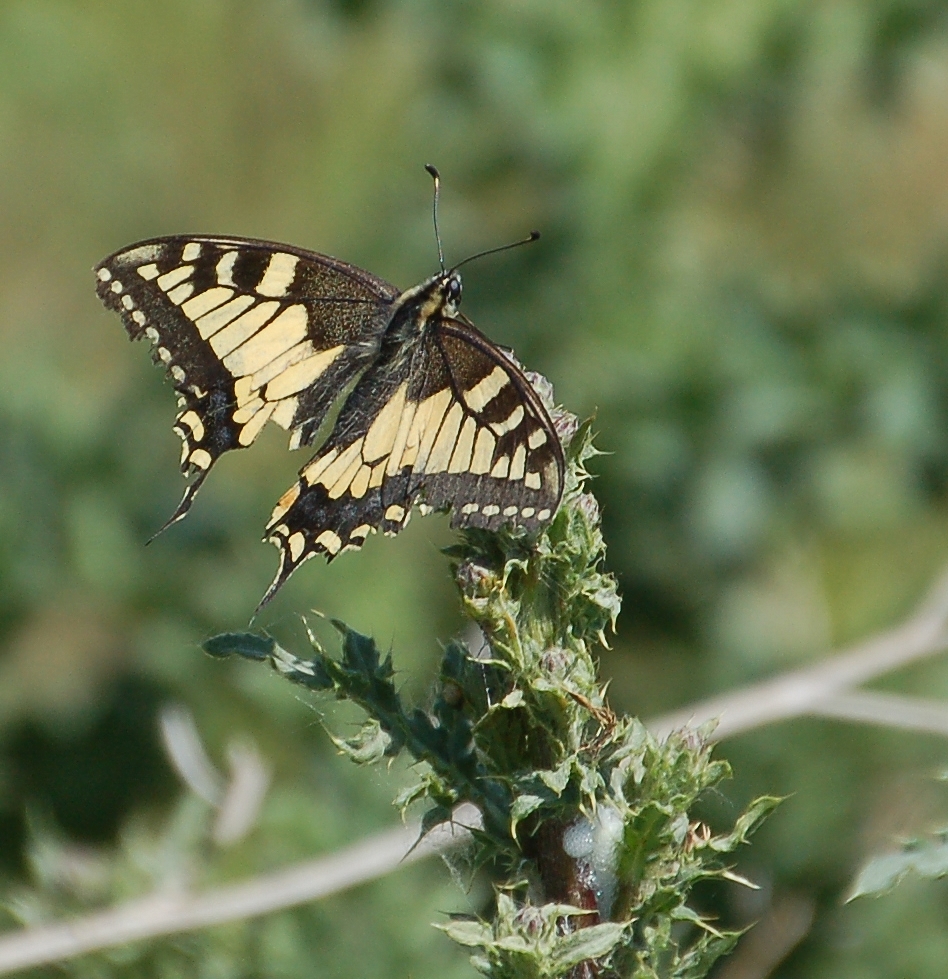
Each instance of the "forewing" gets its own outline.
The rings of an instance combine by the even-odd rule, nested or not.
[[[310,443],[341,388],[375,356],[397,289],[363,270],[328,257],[279,244],[246,239],[175,236],[140,242],[109,257],[96,267],[98,295],[108,307],[120,313],[131,339],[149,338],[155,362],[164,364],[178,394],[179,411],[173,428],[183,440],[181,469],[193,478],[169,523],[184,516],[211,467],[225,451],[250,446],[268,420],[291,431],[291,446]]]
[[[433,325],[411,357],[392,363],[379,362],[367,371],[349,396],[325,445],[301,471],[299,479],[278,502],[267,528],[267,538],[280,550],[279,572],[260,605],[265,605],[298,566],[319,552],[331,559],[344,550],[360,548],[368,534],[379,530],[392,535],[406,525],[416,502],[431,509],[453,508],[452,526],[475,526],[495,530],[508,523],[534,531],[550,520],[562,496],[564,472],[563,450],[546,410],[519,366],[465,320],[447,319]]]

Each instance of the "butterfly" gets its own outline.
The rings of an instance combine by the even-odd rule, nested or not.
[[[246,238],[184,235],[141,240],[111,255],[96,266],[97,294],[107,307],[120,313],[130,338],[150,340],[155,362],[165,367],[179,399],[174,429],[182,440],[181,470],[191,481],[163,530],[186,515],[210,470],[226,451],[250,447],[268,421],[290,431],[290,449],[313,444],[340,399],[343,404],[318,450],[277,503],[264,533],[279,551],[279,570],[258,607],[262,608],[301,564],[318,553],[331,560],[344,551],[360,548],[370,533],[396,534],[408,523],[412,510],[452,509],[452,526],[497,529],[507,525],[535,532],[553,518],[564,486],[564,450],[545,405],[513,355],[486,338],[459,310],[463,287],[458,265],[446,270],[438,236],[441,271],[405,292],[363,269],[328,256],[282,244]],[[438,175],[429,167],[435,179],[435,223],[437,235]]]

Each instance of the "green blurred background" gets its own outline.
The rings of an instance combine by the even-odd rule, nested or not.
[[[258,542],[271,508],[304,460],[277,430],[219,464],[188,519],[145,548],[181,494],[172,389],[95,298],[92,265],[129,241],[168,233],[207,232],[271,238],[337,255],[406,288],[436,270],[427,161],[443,171],[442,230],[449,261],[540,228],[541,243],[467,267],[465,310],[483,330],[554,381],[558,398],[581,416],[596,411],[602,449],[595,487],[625,604],[613,648],[601,661],[615,707],[648,716],[810,661],[901,619],[948,557],[948,13],[935,0],[495,0],[439,3],[432,0],[0,0],[0,875],[3,893],[19,893],[29,878],[32,833],[57,837],[70,853],[107,861],[119,842],[157,834],[183,792],[156,737],[156,711],[174,700],[188,705],[218,762],[232,737],[252,738],[275,771],[258,829],[241,845],[210,857],[201,882],[224,881],[329,851],[396,820],[389,801],[405,772],[359,772],[335,755],[317,721],[326,713],[344,734],[352,716],[314,706],[265,670],[208,660],[197,645],[214,632],[242,628],[275,570],[276,552]],[[932,779],[947,754],[938,739],[807,719],[751,733],[721,747],[738,773],[720,807],[731,815],[756,792],[790,795],[750,848],[741,869],[765,886],[758,897],[705,896],[722,920],[742,924],[789,900],[814,910],[813,927],[773,975],[793,979],[942,979],[948,971],[948,888],[932,883],[905,886],[886,898],[843,906],[841,898],[862,858],[948,813]],[[318,904],[82,965],[91,976],[473,976],[467,958],[427,923],[481,907],[483,887],[463,893],[436,861]],[[462,625],[442,548],[452,540],[445,517],[430,517],[333,564],[311,561],[266,610],[259,624],[302,650],[297,611],[316,607],[391,645],[410,699],[430,697],[440,645]],[[886,679],[885,688],[945,696],[948,672],[939,660]],[[58,911],[74,898],[66,885],[37,899]]]

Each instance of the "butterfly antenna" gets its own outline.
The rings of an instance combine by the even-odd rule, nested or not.
[[[525,245],[537,241],[540,237],[539,231],[534,230],[526,237],[522,239],[502,246],[496,247],[482,251],[468,257],[453,267],[453,272],[469,262],[482,257]]]
[[[439,227],[438,218],[438,207],[440,188],[440,176],[439,172],[435,166],[430,164],[426,164],[425,168],[432,177],[434,184],[433,209],[433,220],[439,256],[439,261],[442,273],[445,273],[445,267],[442,243]]]

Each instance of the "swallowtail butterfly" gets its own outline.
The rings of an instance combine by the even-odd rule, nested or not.
[[[406,525],[413,509],[452,509],[452,526],[497,529],[507,524],[535,531],[551,519],[560,501],[564,479],[564,452],[544,404],[517,362],[477,330],[459,310],[462,285],[458,267],[445,269],[405,292],[362,269],[316,252],[254,239],[187,235],[143,240],[109,256],[96,267],[98,295],[107,307],[120,313],[131,339],[149,339],[155,361],[166,368],[178,396],[179,410],[173,427],[182,440],[181,470],[191,481],[166,527],[185,516],[214,463],[227,451],[250,446],[269,420],[289,431],[291,449],[311,444],[344,389],[351,388],[326,439],[276,505],[265,532],[280,552],[279,571],[260,605],[267,603],[297,567],[319,552],[330,560],[345,550],[360,548],[370,532],[396,533]]]

